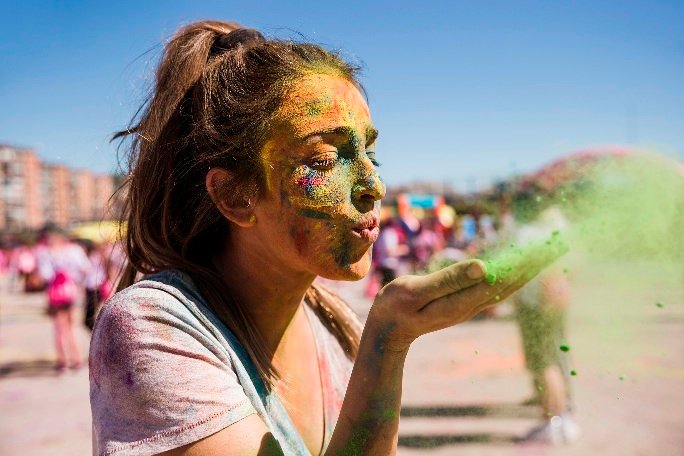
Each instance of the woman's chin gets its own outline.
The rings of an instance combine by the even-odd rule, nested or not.
[[[359,260],[353,263],[337,267],[332,270],[319,274],[322,277],[330,280],[351,281],[357,281],[362,279],[369,273],[371,266],[371,259],[369,254],[366,254]]]

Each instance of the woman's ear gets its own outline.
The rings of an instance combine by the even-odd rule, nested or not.
[[[205,179],[205,183],[208,194],[217,208],[226,219],[241,227],[249,227],[254,225],[256,219],[254,213],[254,209],[250,201],[247,197],[240,197],[234,198],[230,187],[232,184],[233,173],[223,168],[211,168],[208,172]]]

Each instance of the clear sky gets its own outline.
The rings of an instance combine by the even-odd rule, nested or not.
[[[481,185],[511,173],[530,170],[571,151],[605,145],[650,147],[684,159],[684,1],[473,1],[465,2],[297,1],[125,1],[107,2],[32,1],[0,2],[0,8],[0,143],[35,148],[44,159],[99,171],[113,171],[117,164],[116,149],[108,140],[113,132],[124,127],[147,92],[161,44],[180,25],[201,18],[231,19],[278,37],[302,37],[342,51],[345,56],[364,65],[363,77],[376,127],[380,130],[378,154],[385,180],[391,184],[420,180],[449,181],[460,189]]]

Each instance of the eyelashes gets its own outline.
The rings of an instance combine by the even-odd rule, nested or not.
[[[338,163],[340,156],[336,153],[334,154],[326,155],[318,157],[314,157],[310,162],[309,167],[316,170],[325,171],[330,170]],[[376,156],[376,152],[372,150],[368,150],[364,152],[368,158],[375,167],[379,167],[382,165],[377,160]]]
[[[376,152],[373,150],[367,150],[366,153],[366,155],[374,166],[376,167],[380,167],[381,165],[382,164],[378,162],[376,156]]]
[[[315,159],[311,162],[309,166],[314,169],[323,171],[332,169],[337,162],[337,158],[324,158],[322,159]]]

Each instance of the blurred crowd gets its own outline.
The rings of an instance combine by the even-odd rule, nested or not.
[[[55,347],[57,354],[56,368],[60,370],[81,368],[83,360],[74,332],[75,305],[83,303],[84,307],[82,324],[91,330],[99,307],[112,294],[125,259],[124,253],[119,243],[103,239],[82,239],[51,225],[38,232],[35,239],[6,238],[0,246],[0,284],[5,292],[44,293],[47,301],[46,313],[50,316],[54,324]]]
[[[455,208],[445,203],[441,196],[425,195],[400,195],[395,205],[383,206],[381,217],[381,228],[380,235],[373,248],[373,266],[367,290],[368,297],[374,297],[378,290],[393,279],[401,275],[431,272],[452,263],[477,256],[484,251],[512,233],[514,222],[510,209],[504,205],[495,213],[486,212],[478,208],[457,212]]]
[[[75,281],[84,288],[92,290],[109,289],[115,280],[125,260],[125,255],[119,243],[107,240],[80,239],[68,232],[55,227],[46,227],[38,233],[35,239],[20,239],[13,237],[7,237],[0,242],[0,287],[7,292],[24,292],[29,293],[46,291],[53,272],[50,267],[51,254],[57,249],[70,259],[67,266]]]

